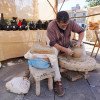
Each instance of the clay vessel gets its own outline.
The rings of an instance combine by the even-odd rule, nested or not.
[[[83,52],[82,47],[78,47],[74,46],[76,47],[70,48],[73,50],[74,54],[72,56],[76,58],[80,58],[83,54]]]

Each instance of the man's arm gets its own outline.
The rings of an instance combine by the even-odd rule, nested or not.
[[[84,37],[84,32],[81,32],[79,35],[79,37],[77,42],[77,46],[81,46],[80,45]]]
[[[72,28],[72,32],[78,33],[79,35],[78,41],[77,42],[77,46],[81,46],[80,45],[82,41],[84,36],[84,32],[85,30],[79,25],[75,22],[71,20],[70,20]]]
[[[59,45],[59,44],[56,43],[54,46],[56,49],[61,50],[61,51],[67,53],[65,54],[72,55],[73,53],[73,51],[72,50]]]

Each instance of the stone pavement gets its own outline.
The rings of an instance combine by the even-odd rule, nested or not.
[[[61,97],[59,97],[53,92],[55,91],[49,91],[48,89],[47,80],[43,80],[41,83],[41,94],[40,96],[36,96],[35,93],[35,84],[32,84],[28,93],[29,94],[23,95],[19,95],[6,91],[5,84],[6,82],[10,80],[14,77],[21,76],[23,76],[24,72],[28,66],[27,62],[28,61],[23,59],[25,58],[20,58],[16,60],[11,59],[10,61],[8,59],[7,62],[2,62],[5,67],[0,69],[0,100],[100,100],[100,66],[93,71],[89,72],[89,78],[87,80],[83,79],[80,79],[75,82],[71,82],[65,78],[62,78],[63,84],[63,86],[65,90],[65,95]],[[90,55],[90,53],[92,50],[93,46],[85,45],[86,47],[87,54]],[[100,51],[99,54],[96,59],[97,62],[100,63]],[[7,64],[8,61],[15,62],[12,64],[13,63],[9,63]]]

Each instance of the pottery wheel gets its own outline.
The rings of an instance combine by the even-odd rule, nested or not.
[[[91,71],[96,67],[96,63],[95,59],[89,56],[85,55],[84,58],[85,59],[70,57],[72,56],[66,56],[66,54],[62,54],[64,55],[59,55],[58,59],[59,57],[59,64],[61,68],[64,68],[69,70],[78,71],[85,72],[88,71],[86,72]]]

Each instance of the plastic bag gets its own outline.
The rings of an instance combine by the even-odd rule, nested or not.
[[[41,58],[36,58],[34,59],[30,59],[28,60],[28,64],[32,67],[34,67],[40,69],[45,69],[49,67],[50,66],[50,62],[45,60]]]
[[[25,77],[17,77],[13,78],[13,79],[6,83],[6,87],[8,91],[19,94],[24,94],[28,93],[30,86],[30,81],[29,80],[24,78]]]

